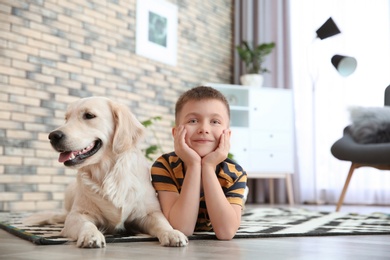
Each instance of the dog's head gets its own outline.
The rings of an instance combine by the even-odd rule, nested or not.
[[[55,150],[60,153],[58,161],[63,162],[65,166],[69,166],[77,168],[98,163],[107,158],[112,158],[112,156],[107,156],[109,153],[117,155],[136,147],[138,142],[144,133],[144,127],[134,116],[126,106],[116,103],[104,97],[92,97],[81,99],[69,105],[65,117],[65,124],[61,126],[49,134],[50,143]]]

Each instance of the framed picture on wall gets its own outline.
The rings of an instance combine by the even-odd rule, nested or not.
[[[136,23],[136,54],[164,63],[175,66],[177,58],[177,39],[178,9],[176,5],[162,0],[137,0]]]

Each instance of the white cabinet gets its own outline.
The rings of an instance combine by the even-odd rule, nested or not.
[[[231,141],[231,152],[236,160],[247,172],[249,178],[285,178],[288,186],[290,205],[292,201],[292,193],[290,176],[294,171],[294,115],[292,90],[287,89],[265,88],[248,87],[239,85],[216,84],[211,83],[207,84],[217,89],[223,93],[229,101],[231,117],[231,128],[232,132]]]

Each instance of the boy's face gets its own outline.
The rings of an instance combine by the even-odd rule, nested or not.
[[[216,149],[219,144],[220,137],[224,130],[229,128],[229,120],[228,113],[224,104],[218,100],[208,99],[210,100],[194,101],[190,101],[185,104],[178,116],[178,122],[176,122],[176,126],[183,125],[187,132],[185,139],[187,145],[198,153],[202,157],[203,157]]]

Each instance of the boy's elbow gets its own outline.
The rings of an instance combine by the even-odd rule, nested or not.
[[[181,232],[188,237],[189,236],[193,235],[193,230],[185,230],[181,231]]]
[[[194,228],[188,227],[179,227],[173,226],[174,229],[178,230],[184,234],[184,235],[188,237],[189,236],[193,235],[194,231]]]
[[[216,231],[215,233],[218,240],[229,240],[233,239],[234,235],[235,237],[236,231],[237,230],[223,230],[222,232],[218,232]]]

